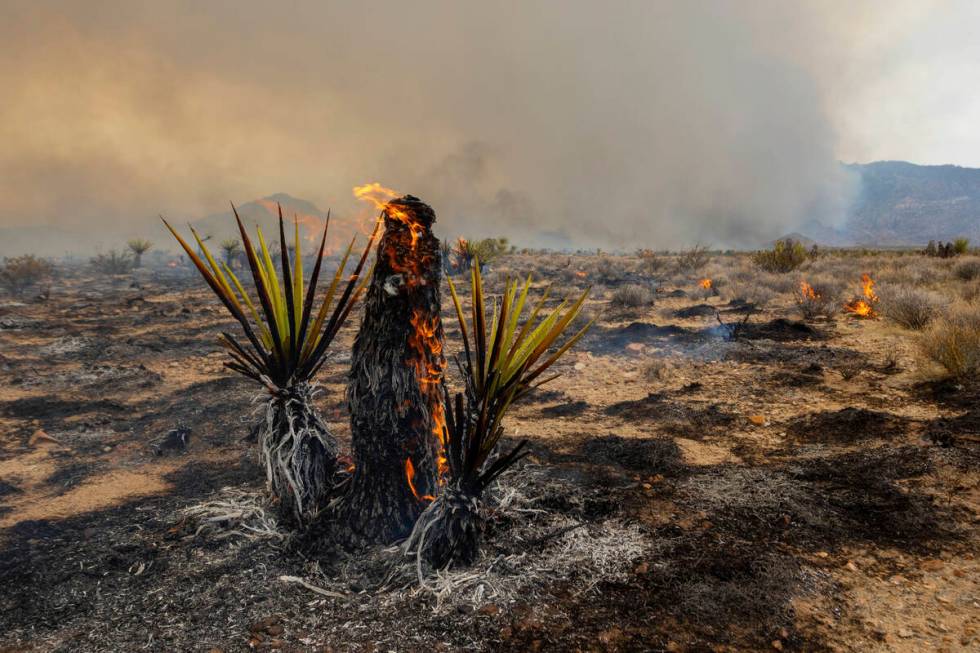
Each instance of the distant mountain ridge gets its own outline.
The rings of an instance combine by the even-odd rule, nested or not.
[[[968,237],[975,243],[980,241],[980,169],[946,165],[925,166],[901,161],[880,161],[866,164],[844,164],[845,168],[855,174],[860,182],[858,195],[848,212],[843,227],[836,229],[813,222],[804,225],[799,231],[819,242],[830,245],[863,244],[878,246],[921,246],[932,240],[952,240],[958,237]]]

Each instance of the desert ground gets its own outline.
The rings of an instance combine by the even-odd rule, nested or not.
[[[249,438],[259,390],[225,368],[215,334],[235,326],[192,270],[159,268],[108,277],[81,265],[60,265],[49,297],[0,299],[0,650],[5,651],[904,651],[980,651],[980,564],[977,557],[980,465],[980,385],[969,375],[952,378],[921,353],[924,334],[889,317],[889,299],[908,287],[924,294],[927,312],[974,306],[980,291],[980,268],[972,258],[938,259],[911,252],[828,252],[787,273],[763,272],[745,254],[635,255],[513,253],[496,260],[486,278],[499,291],[508,275],[534,274],[537,288],[552,282],[555,297],[593,286],[586,312],[597,320],[589,334],[556,366],[561,375],[517,408],[506,424],[509,439],[529,438],[532,455],[499,481],[496,512],[478,564],[419,581],[414,560],[395,550],[337,551],[290,539],[264,509],[264,476]],[[341,443],[349,443],[344,387],[358,316],[345,329],[320,377],[319,408]],[[861,274],[871,275],[881,299],[878,319],[860,319],[841,310],[844,302],[861,295]],[[798,299],[801,279],[820,289],[828,304],[804,320]],[[446,288],[442,289],[448,353],[460,347]],[[179,424],[191,430],[186,449],[166,438]]]

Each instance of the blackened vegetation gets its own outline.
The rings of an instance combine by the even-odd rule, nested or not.
[[[832,442],[845,443],[871,439],[891,439],[904,434],[907,430],[907,419],[890,413],[862,408],[848,407],[840,410],[809,414],[790,422],[786,433],[803,442]]]
[[[432,392],[440,393],[441,379],[427,377],[430,370],[442,370],[446,364],[441,352],[418,347],[418,328],[430,330],[432,339],[441,344],[443,336],[440,312],[440,280],[441,270],[439,242],[430,230],[436,216],[430,207],[411,195],[390,202],[384,213],[385,231],[378,244],[376,263],[365,301],[363,319],[354,343],[347,395],[351,419],[352,445],[355,469],[346,509],[351,529],[367,542],[391,542],[407,535],[423,508],[419,497],[436,494],[437,472],[437,438],[433,435]],[[408,469],[412,470],[411,486],[408,482]]]
[[[699,439],[710,433],[723,430],[734,422],[735,417],[725,405],[713,402],[691,400],[686,402],[673,401],[669,392],[655,392],[636,400],[626,400],[612,404],[603,411],[606,415],[633,422],[654,424],[675,435]],[[700,389],[695,387],[690,390]]]

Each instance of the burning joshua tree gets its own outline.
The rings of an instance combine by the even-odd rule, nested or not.
[[[375,200],[381,207],[385,231],[377,246],[377,258],[365,301],[363,320],[354,344],[348,390],[355,471],[347,503],[348,520],[355,534],[367,541],[391,542],[408,534],[424,506],[437,493],[439,473],[444,467],[442,384],[445,365],[440,307],[441,260],[439,242],[430,229],[436,218],[430,206],[409,195],[383,203],[374,195]]]
[[[166,224],[215,294],[241,326],[246,338],[244,342],[224,331],[221,340],[232,360],[224,365],[263,386],[268,392],[264,421],[259,430],[260,457],[266,469],[267,485],[277,500],[282,515],[302,526],[308,525],[334,487],[337,445],[312,404],[314,389],[313,378],[322,365],[328,348],[364,289],[357,282],[378,229],[372,235],[352,274],[342,283],[355,240],[350,243],[316,312],[314,306],[329,223],[325,226],[318,253],[308,284],[304,284],[302,257],[297,254],[291,264],[288,248],[280,247],[281,266],[279,274],[261,231],[257,229],[259,248],[254,247],[236,211],[235,215],[258,298],[258,308],[227,263],[219,266],[195,229],[190,228],[204,259],[164,220]],[[279,214],[280,243],[286,242],[281,210]],[[299,225],[295,226],[295,252],[300,252]]]

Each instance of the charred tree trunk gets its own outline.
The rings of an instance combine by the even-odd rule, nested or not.
[[[410,195],[390,202],[384,210],[385,232],[378,244],[377,259],[365,302],[363,321],[354,343],[347,395],[351,419],[354,474],[346,508],[351,529],[362,541],[389,543],[408,535],[422,510],[435,496],[442,457],[441,437],[443,420],[441,390],[445,360],[442,353],[443,333],[440,317],[440,288],[441,266],[439,242],[430,230],[436,216],[430,207]]]

